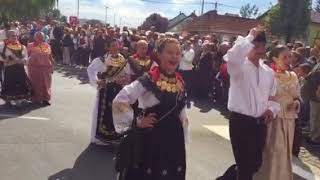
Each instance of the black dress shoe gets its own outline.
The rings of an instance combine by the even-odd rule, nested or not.
[[[42,104],[45,106],[50,106],[51,104],[51,103],[47,101],[43,101]]]
[[[190,109],[191,107],[191,102],[189,101],[187,101],[187,108]]]

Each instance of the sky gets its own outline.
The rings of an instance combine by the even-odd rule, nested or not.
[[[170,19],[176,16],[181,12],[185,13],[187,15],[191,14],[194,10],[198,16],[201,11],[201,0],[80,0],[80,18],[93,19],[98,19],[105,22],[106,16],[106,6],[108,6],[107,13],[107,22],[113,26],[115,22],[119,26],[121,22],[121,26],[125,25],[131,27],[135,27],[141,25],[146,17],[153,13],[158,13],[167,18]],[[205,5],[204,12],[215,9],[213,3],[217,2],[220,4],[217,8],[219,14],[231,13],[238,14],[242,5],[244,5],[248,3],[257,5],[259,8],[259,12],[263,13],[270,8],[272,4],[276,4],[277,0],[205,0],[206,4]],[[77,16],[77,0],[59,0],[59,8],[62,14],[68,16]]]

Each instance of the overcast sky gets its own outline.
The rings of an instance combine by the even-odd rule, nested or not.
[[[132,27],[140,25],[147,16],[155,12],[160,14],[170,19],[178,15],[180,11],[188,15],[194,11],[199,15],[201,10],[201,0],[80,0],[80,18],[85,18],[90,19],[92,18],[102,20],[104,23],[105,19],[106,11],[105,6],[108,5],[108,21],[112,26],[114,23],[114,19],[116,20],[116,24],[120,24],[120,17],[122,20],[122,25],[132,26]],[[221,14],[230,13],[234,13],[238,14],[241,6],[247,3],[256,4],[259,8],[262,13],[268,9],[272,4],[276,4],[277,0],[218,0],[217,2],[223,5],[218,5],[218,13]],[[77,0],[59,0],[59,8],[62,13],[67,16],[77,15]],[[205,0],[206,3],[205,8],[205,12],[214,9],[213,3],[217,1],[213,0]]]

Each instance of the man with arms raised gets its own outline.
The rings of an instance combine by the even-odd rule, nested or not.
[[[266,133],[266,128],[265,124],[274,119],[274,115],[280,110],[280,105],[271,100],[273,95],[274,97],[276,90],[273,72],[261,59],[265,57],[266,49],[266,36],[264,32],[256,28],[252,29],[247,37],[243,37],[239,36],[234,45],[223,58],[227,62],[228,72],[230,76],[230,87],[229,94],[228,109],[232,112],[229,125],[230,131],[230,138],[238,172],[238,180],[252,180],[254,175],[260,167],[262,162],[262,154]]]

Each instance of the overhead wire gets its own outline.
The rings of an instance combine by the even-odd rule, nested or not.
[[[167,4],[184,5],[199,5],[199,2],[193,1],[189,1],[173,2],[152,0],[140,0],[140,1],[149,3],[160,4]],[[204,2],[204,4],[209,5],[207,4],[211,5],[215,5],[216,4],[220,6],[223,6],[231,8],[240,9],[240,7],[235,6],[222,3],[216,2]]]

